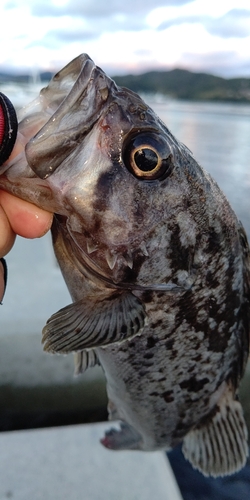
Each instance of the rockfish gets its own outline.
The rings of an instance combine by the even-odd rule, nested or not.
[[[21,112],[19,130],[27,144],[24,152],[1,168],[0,187],[55,214],[52,230],[54,250],[74,303],[53,314],[44,328],[42,336],[45,351],[56,353],[75,353],[76,371],[81,372],[99,362],[106,375],[110,419],[121,420],[120,429],[110,429],[102,440],[103,445],[110,449],[169,450],[183,440],[183,453],[193,466],[207,475],[217,476],[235,472],[245,464],[248,453],[247,432],[238,395],[238,386],[244,372],[249,350],[249,311],[250,279],[249,248],[244,230],[219,187],[195,160],[189,149],[175,139],[166,126],[140,97],[128,89],[120,88],[86,55],[81,55],[59,71],[38,98]]]

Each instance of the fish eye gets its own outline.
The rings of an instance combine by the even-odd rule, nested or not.
[[[166,142],[158,134],[151,132],[146,133],[139,133],[126,141],[123,150],[123,159],[126,166],[131,173],[138,178],[144,180],[152,180],[165,178],[172,172],[173,166],[172,160],[173,156]]]

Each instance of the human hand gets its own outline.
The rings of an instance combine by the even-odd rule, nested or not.
[[[43,236],[50,228],[52,223],[53,214],[45,211],[4,191],[0,191],[0,259],[10,251],[14,243],[16,234],[26,238],[35,238]],[[12,105],[1,93],[0,98],[0,166],[2,163],[1,159],[7,160],[13,158],[23,150],[24,146],[18,134],[16,136],[17,124],[15,118],[15,114],[10,116],[3,112],[3,105],[7,106],[7,112]],[[6,265],[4,261],[0,261],[0,302],[3,298],[6,282]],[[10,139],[12,140],[12,145],[5,139],[9,137],[8,133],[10,127],[15,132]],[[14,108],[12,106],[12,114]]]

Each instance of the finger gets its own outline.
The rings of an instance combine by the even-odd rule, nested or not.
[[[0,205],[0,257],[1,257],[5,255],[9,252],[13,245],[15,240],[15,235],[11,227],[7,217],[2,207]]]
[[[34,238],[43,236],[50,228],[52,223],[53,214],[45,211],[8,193],[1,191],[1,204],[5,212],[14,233],[27,238]]]

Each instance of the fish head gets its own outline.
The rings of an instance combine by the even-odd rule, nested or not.
[[[152,279],[163,287],[171,278],[172,268],[167,249],[174,228],[178,223],[178,217],[185,216],[186,204],[192,190],[190,179],[194,178],[193,158],[188,149],[178,142],[149,106],[135,93],[125,88],[120,88],[86,55],[81,55],[56,74],[48,86],[42,90],[37,101],[25,110],[18,130],[28,137],[34,124],[40,130],[26,142],[25,157],[33,185],[38,187],[37,204],[65,217],[65,226],[78,259],[115,283],[135,284],[143,287]],[[38,196],[44,186],[49,195]],[[158,257],[165,251],[164,262]],[[27,198],[32,201],[30,193]]]
[[[144,261],[154,257],[154,246],[159,245],[159,238],[166,222],[166,212],[170,213],[174,210],[176,189],[179,197],[183,194],[173,175],[179,146],[168,130],[155,114],[138,95],[127,89],[118,87],[88,56],[84,55],[73,61],[54,77],[51,84],[42,92],[42,99],[55,109],[49,120],[26,146],[26,155],[29,165],[39,178],[46,179],[51,190],[63,206],[63,214],[67,216],[67,229],[79,250],[89,257],[90,265],[95,265],[111,277],[114,282],[134,282],[136,269]],[[138,282],[146,281],[141,277]]]

